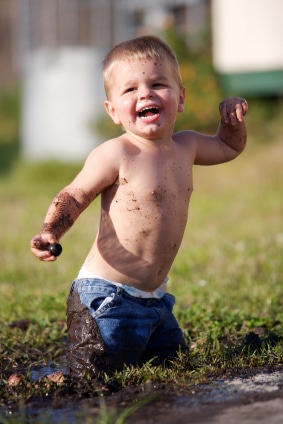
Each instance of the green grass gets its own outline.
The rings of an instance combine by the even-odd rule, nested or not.
[[[181,384],[187,386],[208,380],[224,370],[243,369],[253,367],[282,365],[283,359],[283,265],[282,190],[283,170],[282,163],[283,147],[279,129],[272,142],[258,143],[255,134],[251,134],[249,146],[242,156],[228,164],[210,168],[196,167],[194,171],[194,193],[191,201],[189,219],[182,247],[170,273],[169,289],[176,297],[175,313],[191,346],[191,353],[188,358],[182,357],[169,368],[154,367],[149,364],[140,369],[129,368],[114,377],[120,386],[144,384],[149,381],[155,384]],[[99,218],[99,201],[95,202],[80,218],[63,240],[64,254],[54,263],[42,263],[33,257],[29,249],[29,241],[40,229],[48,205],[59,189],[74,177],[80,166],[55,163],[37,164],[27,164],[17,160],[0,178],[0,218],[1,226],[0,249],[0,293],[1,297],[0,320],[1,330],[0,353],[1,398],[6,402],[46,395],[46,388],[30,385],[28,378],[25,382],[25,391],[8,389],[5,382],[8,375],[19,370],[28,371],[31,366],[59,361],[66,349],[65,302],[71,281],[75,277],[94,238]],[[258,333],[260,343],[247,345],[243,343],[250,331]],[[14,321],[28,320],[27,330],[9,326]],[[89,385],[88,389],[97,395],[98,389]],[[111,385],[111,379],[105,376],[106,383]]]

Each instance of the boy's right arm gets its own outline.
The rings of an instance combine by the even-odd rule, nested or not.
[[[30,245],[32,253],[39,259],[45,261],[53,261],[57,258],[49,252],[48,247],[51,243],[59,242],[61,238],[72,226],[79,216],[88,206],[103,190],[111,185],[116,181],[119,171],[119,156],[111,141],[99,146],[90,153],[82,169],[73,181],[56,195],[48,209],[42,228],[39,234],[32,238]]]
[[[81,195],[81,202],[69,186],[67,186],[56,195],[49,207],[40,233],[31,239],[31,251],[38,259],[46,261],[52,261],[57,258],[49,252],[48,248],[51,243],[59,242],[61,238],[71,227],[81,213],[88,205],[86,199],[85,201]]]

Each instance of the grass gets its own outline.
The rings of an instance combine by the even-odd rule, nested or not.
[[[225,370],[238,370],[257,367],[282,365],[283,361],[283,274],[282,183],[283,175],[282,160],[283,148],[280,136],[281,127],[271,141],[264,143],[258,141],[255,133],[251,135],[249,146],[243,155],[229,164],[209,168],[195,167],[194,192],[190,207],[189,220],[182,247],[170,273],[169,289],[176,297],[175,313],[191,346],[190,358],[181,357],[169,368],[154,367],[148,363],[141,369],[128,368],[116,375],[115,380],[119,387],[151,383],[157,385],[179,385],[188,386],[207,381]],[[16,160],[0,177],[0,220],[1,224],[0,287],[1,303],[0,316],[1,334],[0,349],[1,403],[18,402],[37,396],[46,396],[46,385],[31,384],[27,376],[20,388],[8,388],[6,384],[7,376],[13,372],[23,371],[28,373],[32,366],[60,361],[66,351],[65,301],[71,281],[76,275],[92,242],[98,225],[99,213],[99,202],[94,203],[80,218],[74,227],[63,239],[64,252],[56,263],[48,264],[36,260],[29,251],[29,241],[40,229],[47,206],[58,190],[74,177],[81,165],[65,165],[57,163],[29,164]],[[88,394],[98,395],[102,389],[93,388],[87,381]],[[59,391],[56,385],[49,385],[48,393]],[[105,375],[106,387],[110,388],[113,381]],[[245,339],[250,333],[255,334],[254,338]],[[101,417],[105,411],[101,408]]]

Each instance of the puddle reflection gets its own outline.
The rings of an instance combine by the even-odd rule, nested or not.
[[[67,362],[66,357],[60,359],[60,361],[55,363],[51,362],[47,364],[43,364],[35,366],[32,366],[30,370],[30,377],[32,381],[35,381],[43,377],[53,373],[55,372],[62,371],[64,375],[68,374]]]

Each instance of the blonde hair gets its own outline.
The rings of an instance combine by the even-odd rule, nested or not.
[[[122,61],[128,60],[128,61],[132,60],[155,59],[167,60],[171,67],[173,76],[181,89],[182,86],[182,80],[178,62],[175,54],[171,48],[162,40],[155,36],[143,36],[120,43],[112,48],[103,61],[103,81],[106,94],[108,97],[111,80],[111,74],[114,67]]]

